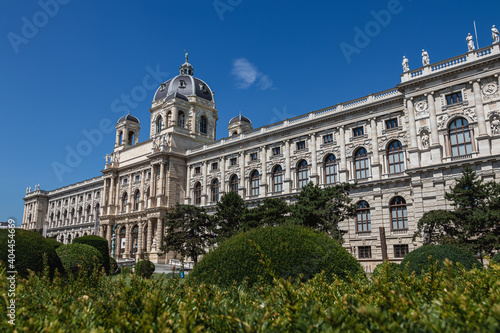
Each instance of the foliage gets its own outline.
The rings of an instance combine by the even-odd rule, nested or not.
[[[146,259],[147,260],[142,260],[136,263],[135,268],[135,274],[138,276],[145,278],[150,278],[154,272],[155,271],[155,267],[154,263]]]
[[[112,257],[109,258],[110,273],[112,274],[116,273],[118,266],[116,260]]]
[[[212,236],[210,232],[211,223],[210,218],[203,208],[191,205],[184,205],[176,204],[173,210],[168,213],[166,217],[166,235],[164,238],[164,244],[159,248],[164,252],[175,251],[179,252],[182,257],[191,257],[196,264],[199,255],[203,255],[206,251]]]
[[[344,231],[339,230],[338,225],[339,223],[350,217],[354,217],[356,213],[356,206],[349,197],[349,192],[354,188],[355,184],[344,183],[322,188],[311,182],[303,187],[301,191],[297,197],[297,201],[290,207],[292,220],[295,223],[326,232],[336,239],[341,240]]]
[[[262,203],[262,204],[252,209],[248,210],[243,218],[243,232],[255,228],[265,226],[277,226],[281,225],[285,223],[288,217],[290,210],[289,206],[284,200],[277,198],[265,198]]]
[[[403,269],[409,269],[409,272],[414,272],[418,275],[423,271],[427,271],[433,262],[434,261],[438,261],[438,268],[443,268],[445,259],[448,259],[452,264],[459,263],[466,269],[469,270],[476,267],[478,268],[482,267],[480,262],[471,254],[467,251],[450,245],[436,245],[430,244],[421,247],[407,254],[401,263],[400,268]],[[430,258],[432,255],[432,261]]]
[[[239,283],[245,282],[252,285],[260,281],[267,282],[273,281],[271,275],[265,272],[265,267],[260,261],[260,256],[256,248],[260,248],[262,252],[271,262],[271,269],[277,277],[290,278],[305,281],[322,271],[326,272],[327,279],[331,279],[333,275],[343,278],[362,272],[361,266],[341,245],[325,233],[319,232],[305,227],[293,225],[285,225],[277,227],[258,228],[235,236],[211,250],[194,268],[189,275],[189,279],[207,283],[214,283],[222,285],[230,285],[234,282]],[[256,246],[250,244],[250,239]]]
[[[455,209],[447,213],[440,211],[439,213],[433,212],[423,216],[423,220],[419,221],[417,230],[414,237],[430,235],[429,243],[444,244],[452,244],[468,250],[473,253],[486,254],[491,254],[500,247],[500,184],[493,181],[483,182],[470,167],[465,167],[461,176],[445,195],[446,200],[451,201]]]
[[[43,268],[44,254],[46,254],[52,277],[56,269],[60,272],[64,274],[64,269],[60,259],[57,255],[52,242],[44,238],[40,233],[21,229],[15,229],[14,242],[11,240],[9,229],[0,229],[0,260],[7,264],[13,264],[19,276],[24,277],[28,276],[28,269],[37,272],[42,272]],[[15,262],[9,262],[8,254],[14,254],[15,258]]]
[[[89,245],[97,249],[101,254],[103,258],[104,262],[104,267],[107,275],[110,271],[110,266],[108,241],[104,238],[94,235],[87,235],[73,239],[72,243],[76,243],[85,244]]]
[[[216,228],[214,231],[216,234],[216,242],[219,243],[226,239],[227,239],[236,234],[244,227],[244,220],[247,213],[248,209],[243,199],[235,192],[230,191],[224,194],[217,203],[216,208],[216,212],[213,217],[214,223]]]
[[[384,262],[376,266],[372,274],[372,278],[381,278],[385,275],[389,280],[394,281],[397,279],[400,269],[400,264],[392,262],[386,261],[384,261]]]
[[[500,263],[500,252],[497,253],[497,254],[493,256],[491,260],[496,262],[499,263]]]
[[[51,281],[47,275],[38,274],[17,281],[16,300],[16,331],[22,332],[257,332],[496,332],[500,324],[500,310],[498,306],[500,295],[500,265],[493,265],[487,270],[453,270],[449,265],[440,271],[435,264],[428,272],[420,276],[412,276],[402,272],[393,282],[384,277],[372,281],[357,276],[349,280],[335,278],[328,280],[325,274],[319,274],[307,282],[294,284],[283,280],[276,281],[271,285],[256,285],[252,287],[242,284],[223,287],[209,284],[185,283],[179,279],[142,279],[133,275],[129,276],[107,277],[102,274],[90,276],[96,283],[87,283],[88,277],[68,278],[57,277]],[[5,296],[9,287],[5,269],[0,268],[0,291]],[[14,328],[3,319],[0,323],[0,331],[9,332]],[[6,312],[6,298],[0,298],[0,311]]]
[[[74,243],[60,246],[56,251],[66,271],[76,273],[80,271],[86,274],[91,274],[95,268],[99,269],[104,266],[104,260],[100,252],[95,248],[87,244]]]
[[[64,244],[56,240],[57,239],[47,237],[46,239],[45,237],[46,242],[47,242],[53,246],[55,250],[56,249],[60,246]]]

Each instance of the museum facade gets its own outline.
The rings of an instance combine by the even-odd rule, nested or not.
[[[114,149],[108,156],[101,176],[50,191],[40,190],[39,186],[27,190],[22,227],[26,229],[42,229],[45,235],[66,243],[84,234],[96,234],[108,239],[117,258],[140,258],[145,252],[155,263],[174,258],[175,253],[162,254],[158,246],[165,232],[163,224],[168,209],[177,203],[200,205],[213,213],[217,201],[228,191],[235,191],[252,207],[257,206],[265,197],[278,198],[292,202],[303,186],[311,181],[322,187],[331,186],[339,182],[358,182],[351,196],[357,206],[357,217],[341,223],[340,229],[346,231],[343,245],[369,271],[385,259],[399,263],[406,254],[422,244],[421,240],[412,240],[418,221],[425,212],[434,209],[453,209],[443,195],[460,175],[464,166],[471,166],[483,180],[500,180],[500,44],[495,42],[490,46],[435,63],[422,58],[424,66],[410,71],[404,60],[401,82],[393,88],[276,123],[254,129],[250,119],[240,115],[230,120],[227,138],[216,140],[217,111],[212,90],[205,82],[193,76],[194,71],[186,56],[179,75],[161,84],[154,96],[150,112],[151,129],[147,140],[139,143],[140,123],[136,117],[128,115],[118,119]]]

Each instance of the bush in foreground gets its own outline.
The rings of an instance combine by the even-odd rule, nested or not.
[[[372,274],[373,279],[374,278],[379,278],[388,271],[388,274],[389,280],[394,281],[397,277],[399,273],[400,269],[400,265],[396,263],[386,261],[376,266]]]
[[[87,244],[97,249],[101,254],[103,258],[104,262],[104,267],[107,275],[110,271],[110,267],[108,242],[106,239],[95,235],[88,235],[73,239],[73,243]]]
[[[454,266],[458,262],[468,270],[475,268],[482,268],[481,263],[470,253],[465,250],[448,245],[434,245],[430,244],[421,247],[407,254],[401,263],[400,268],[401,270],[405,270],[407,265],[410,273],[414,271],[417,275],[429,269],[431,262],[428,257],[432,256],[433,261],[438,261],[438,269],[443,269],[445,259],[450,260]]]
[[[78,265],[81,270],[87,274],[90,274],[95,268],[99,269],[104,266],[104,261],[100,252],[92,246],[85,244],[73,243],[65,245],[59,247],[56,251],[66,271],[75,273],[79,271]]]
[[[235,280],[238,284],[246,280],[251,286],[262,278],[268,282],[272,281],[267,268],[260,262],[262,258],[255,247],[248,241],[252,241],[261,249],[262,253],[272,263],[270,268],[278,277],[297,279],[301,277],[303,281],[308,280],[321,271],[325,271],[327,278],[331,279],[333,274],[341,278],[363,272],[362,267],[339,243],[330,238],[327,234],[304,227],[293,225],[285,225],[277,227],[259,228],[234,236],[212,250],[197,264],[189,275],[190,280],[195,279],[200,282],[213,283],[224,285],[231,285]]]
[[[113,274],[115,273],[118,267],[116,260],[114,258],[110,257],[109,260],[110,269],[110,273]]]
[[[54,249],[56,249],[60,246],[64,245],[64,244],[60,242],[53,238],[45,238],[46,241],[54,247]]]
[[[136,275],[145,278],[150,278],[154,272],[155,270],[155,264],[150,261],[146,259],[140,261],[136,263],[134,271]]]
[[[8,265],[9,263],[9,249],[14,249],[14,255],[15,259],[14,266],[19,276],[24,277],[28,276],[28,270],[39,272],[43,271],[44,254],[47,254],[47,262],[49,266],[52,277],[56,269],[60,272],[64,274],[64,269],[60,259],[57,255],[53,245],[43,237],[40,233],[21,229],[15,229],[14,243],[10,243],[13,247],[9,247],[10,234],[8,229],[0,229],[0,260],[4,262]]]
[[[500,252],[499,252],[494,256],[493,256],[491,260],[496,261],[494,262],[500,263]]]

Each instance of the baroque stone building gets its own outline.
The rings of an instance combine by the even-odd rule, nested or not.
[[[139,142],[140,121],[129,114],[117,120],[114,150],[108,156],[101,176],[52,191],[27,190],[22,228],[39,229],[65,243],[78,236],[94,233],[107,238],[111,245],[116,234],[115,258],[138,258],[146,252],[153,261],[161,262],[174,257],[174,253],[160,254],[159,245],[164,232],[163,222],[168,209],[177,203],[201,205],[211,212],[222,195],[229,191],[236,191],[251,207],[259,204],[265,197],[279,198],[291,202],[305,184],[311,181],[323,187],[337,183],[357,181],[358,185],[351,195],[358,207],[357,217],[343,223],[339,227],[346,232],[343,245],[370,271],[385,258],[398,263],[406,254],[422,244],[411,239],[417,222],[427,210],[452,208],[444,198],[444,193],[460,175],[463,166],[469,165],[485,180],[498,180],[500,176],[500,44],[496,41],[490,46],[435,63],[429,63],[428,52],[423,53],[423,67],[411,71],[405,58],[400,83],[393,88],[255,129],[249,119],[240,115],[230,120],[227,137],[216,141],[217,111],[212,90],[205,82],[193,76],[193,68],[186,58],[179,75],[161,84],[154,96],[150,113],[151,131],[147,140]]]

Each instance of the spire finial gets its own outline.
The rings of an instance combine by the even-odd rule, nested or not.
[[[185,62],[188,63],[188,53],[184,48],[185,58]]]

